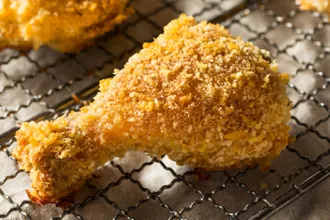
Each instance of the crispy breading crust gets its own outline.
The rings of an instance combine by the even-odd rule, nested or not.
[[[56,0],[52,1],[42,0],[25,1],[13,0],[2,0],[0,6],[0,48],[16,48],[20,49],[33,48],[37,49],[42,45],[46,44],[63,52],[77,52],[83,48],[93,43],[93,39],[113,29],[115,25],[122,23],[132,12],[131,8],[126,8],[127,0],[87,0],[83,1],[77,0]]]
[[[329,0],[300,0],[300,6],[302,10],[316,10],[320,12],[325,12],[329,14],[330,14],[330,4]]]
[[[160,35],[153,43],[145,43],[142,50],[130,58],[123,69],[117,71],[114,78],[101,81],[100,90],[93,103],[70,115],[51,122],[47,121],[24,123],[16,134],[18,145],[12,154],[19,161],[21,168],[31,173],[32,183],[31,197],[38,203],[54,202],[78,189],[96,168],[115,156],[122,156],[129,150],[141,150],[160,156],[166,154],[179,164],[188,164],[195,167],[201,167],[211,170],[222,170],[227,168],[249,166],[256,164],[268,165],[288,145],[289,129],[287,123],[290,117],[291,104],[286,94],[285,85],[288,81],[288,74],[279,74],[276,62],[270,62],[263,52],[251,43],[246,43],[239,38],[233,37],[222,26],[202,22],[198,24],[192,17],[183,15],[178,19],[174,20],[164,28],[164,34]]]

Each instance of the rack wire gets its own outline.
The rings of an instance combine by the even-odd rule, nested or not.
[[[330,25],[326,16],[315,12],[301,12],[294,1],[281,0],[248,1],[240,0],[133,0],[130,4],[136,9],[136,13],[129,21],[97,40],[95,45],[77,54],[62,54],[46,47],[24,53],[9,49],[0,52],[0,160],[7,163],[0,163],[0,219],[193,219],[259,219],[272,214],[293,201],[329,176],[330,156],[329,138],[330,98],[328,94],[330,79],[329,65],[330,55]],[[194,15],[199,21],[204,19],[221,23],[235,35],[239,35],[261,47],[269,50],[279,63],[281,70],[292,74],[292,79],[288,86],[288,93],[294,104],[290,123],[296,142],[290,145],[274,163],[268,172],[261,172],[255,168],[247,168],[243,170],[230,170],[222,172],[207,172],[203,170],[177,166],[165,156],[158,159],[143,154],[129,153],[124,159],[111,161],[95,172],[94,176],[72,199],[73,204],[64,210],[54,205],[37,206],[29,201],[24,190],[29,187],[28,176],[19,167],[10,153],[15,146],[14,133],[22,121],[55,118],[72,110],[77,110],[96,93],[98,80],[112,76],[113,68],[120,68],[132,54],[140,49],[143,42],[150,41],[161,32],[163,26],[182,12]],[[150,185],[150,179],[161,179]]]

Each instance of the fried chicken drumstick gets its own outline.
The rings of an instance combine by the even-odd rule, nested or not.
[[[18,0],[0,0],[0,49],[9,47],[23,49],[37,48],[45,44],[50,46],[63,52],[75,52],[92,43],[94,38],[103,34],[114,28],[114,26],[122,22],[132,13],[132,9],[126,8],[127,0],[57,0],[28,0],[24,1]]]
[[[329,14],[330,14],[330,1],[328,0],[300,0],[300,5],[301,9],[306,10],[316,10],[320,12],[325,12]]]
[[[252,44],[230,35],[226,29],[219,25],[209,24],[205,22],[198,23],[191,17],[183,15],[178,19],[172,21],[164,28],[164,32],[152,43],[145,43],[142,50],[131,57],[122,70],[115,71],[116,77],[100,81],[100,91],[96,96],[94,102],[77,112],[73,112],[67,116],[50,121],[24,123],[16,135],[18,144],[13,154],[23,169],[29,172],[32,179],[32,188],[29,192],[30,198],[39,203],[55,202],[80,188],[95,169],[114,157],[121,157],[128,151],[137,150],[160,156],[166,154],[179,164],[186,164],[211,170],[222,170],[228,168],[248,166],[256,164],[268,164],[288,145],[289,129],[287,123],[289,119],[290,104],[284,88],[289,76],[285,74],[279,74],[277,64],[266,57],[265,53]]]

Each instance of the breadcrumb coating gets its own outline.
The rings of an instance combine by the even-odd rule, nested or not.
[[[329,14],[330,14],[330,4],[329,0],[300,0],[300,6],[302,10],[316,10],[320,12],[325,12]]]
[[[127,0],[54,0],[50,1],[46,0],[28,0],[24,1],[18,0],[0,0],[0,49],[8,47],[23,49],[38,48],[42,45],[46,44],[63,52],[76,52],[84,47],[93,43],[93,38],[101,35],[113,29],[115,25],[122,23],[132,12],[131,8],[126,9]]]
[[[261,50],[252,44],[233,36],[222,26],[205,22],[198,23],[191,17],[182,14],[178,19],[172,21],[164,29],[163,33],[151,43],[145,43],[142,50],[131,57],[122,70],[116,70],[114,78],[100,81],[100,91],[90,105],[82,108],[79,112],[72,112],[66,117],[61,117],[53,121],[34,122],[24,123],[16,135],[18,145],[15,149],[13,155],[19,162],[21,168],[31,173],[32,185],[29,195],[35,201],[41,203],[56,201],[81,187],[94,170],[115,156],[122,156],[128,151],[143,151],[160,156],[166,154],[179,164],[187,164],[194,167],[201,167],[211,170],[222,170],[228,168],[250,166],[257,164],[268,165],[288,145],[289,129],[288,124],[291,106],[286,93],[285,85],[288,81],[288,74],[279,74],[277,64],[269,59],[266,52]]]

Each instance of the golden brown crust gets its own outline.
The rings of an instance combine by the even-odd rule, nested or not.
[[[320,12],[325,12],[329,14],[330,14],[330,4],[329,0],[300,0],[300,6],[302,10],[316,10]]]
[[[290,117],[290,103],[284,89],[289,77],[285,74],[279,74],[276,63],[265,57],[266,53],[255,46],[231,35],[221,26],[202,22],[198,24],[192,17],[183,16],[173,21],[165,27],[164,32],[152,43],[146,43],[141,51],[130,58],[123,69],[117,71],[114,78],[101,81],[100,90],[94,102],[77,113],[72,113],[67,117],[62,117],[52,122],[24,123],[17,133],[18,146],[14,153],[22,168],[31,173],[33,190],[29,193],[39,201],[53,202],[79,188],[90,175],[93,170],[114,156],[122,156],[127,150],[141,150],[160,156],[166,154],[178,163],[214,170],[222,170],[227,168],[249,166],[256,164],[268,165],[288,144],[289,130],[287,123]]]
[[[58,0],[54,1],[38,0],[30,1],[4,0],[0,6],[0,48],[7,47],[13,48],[28,47],[37,48],[44,44],[48,45],[63,52],[76,52],[84,47],[93,43],[93,38],[97,37],[114,28],[114,26],[123,22],[132,12],[131,8],[126,9],[127,0],[97,0],[91,1],[87,0],[83,1],[77,0]]]

